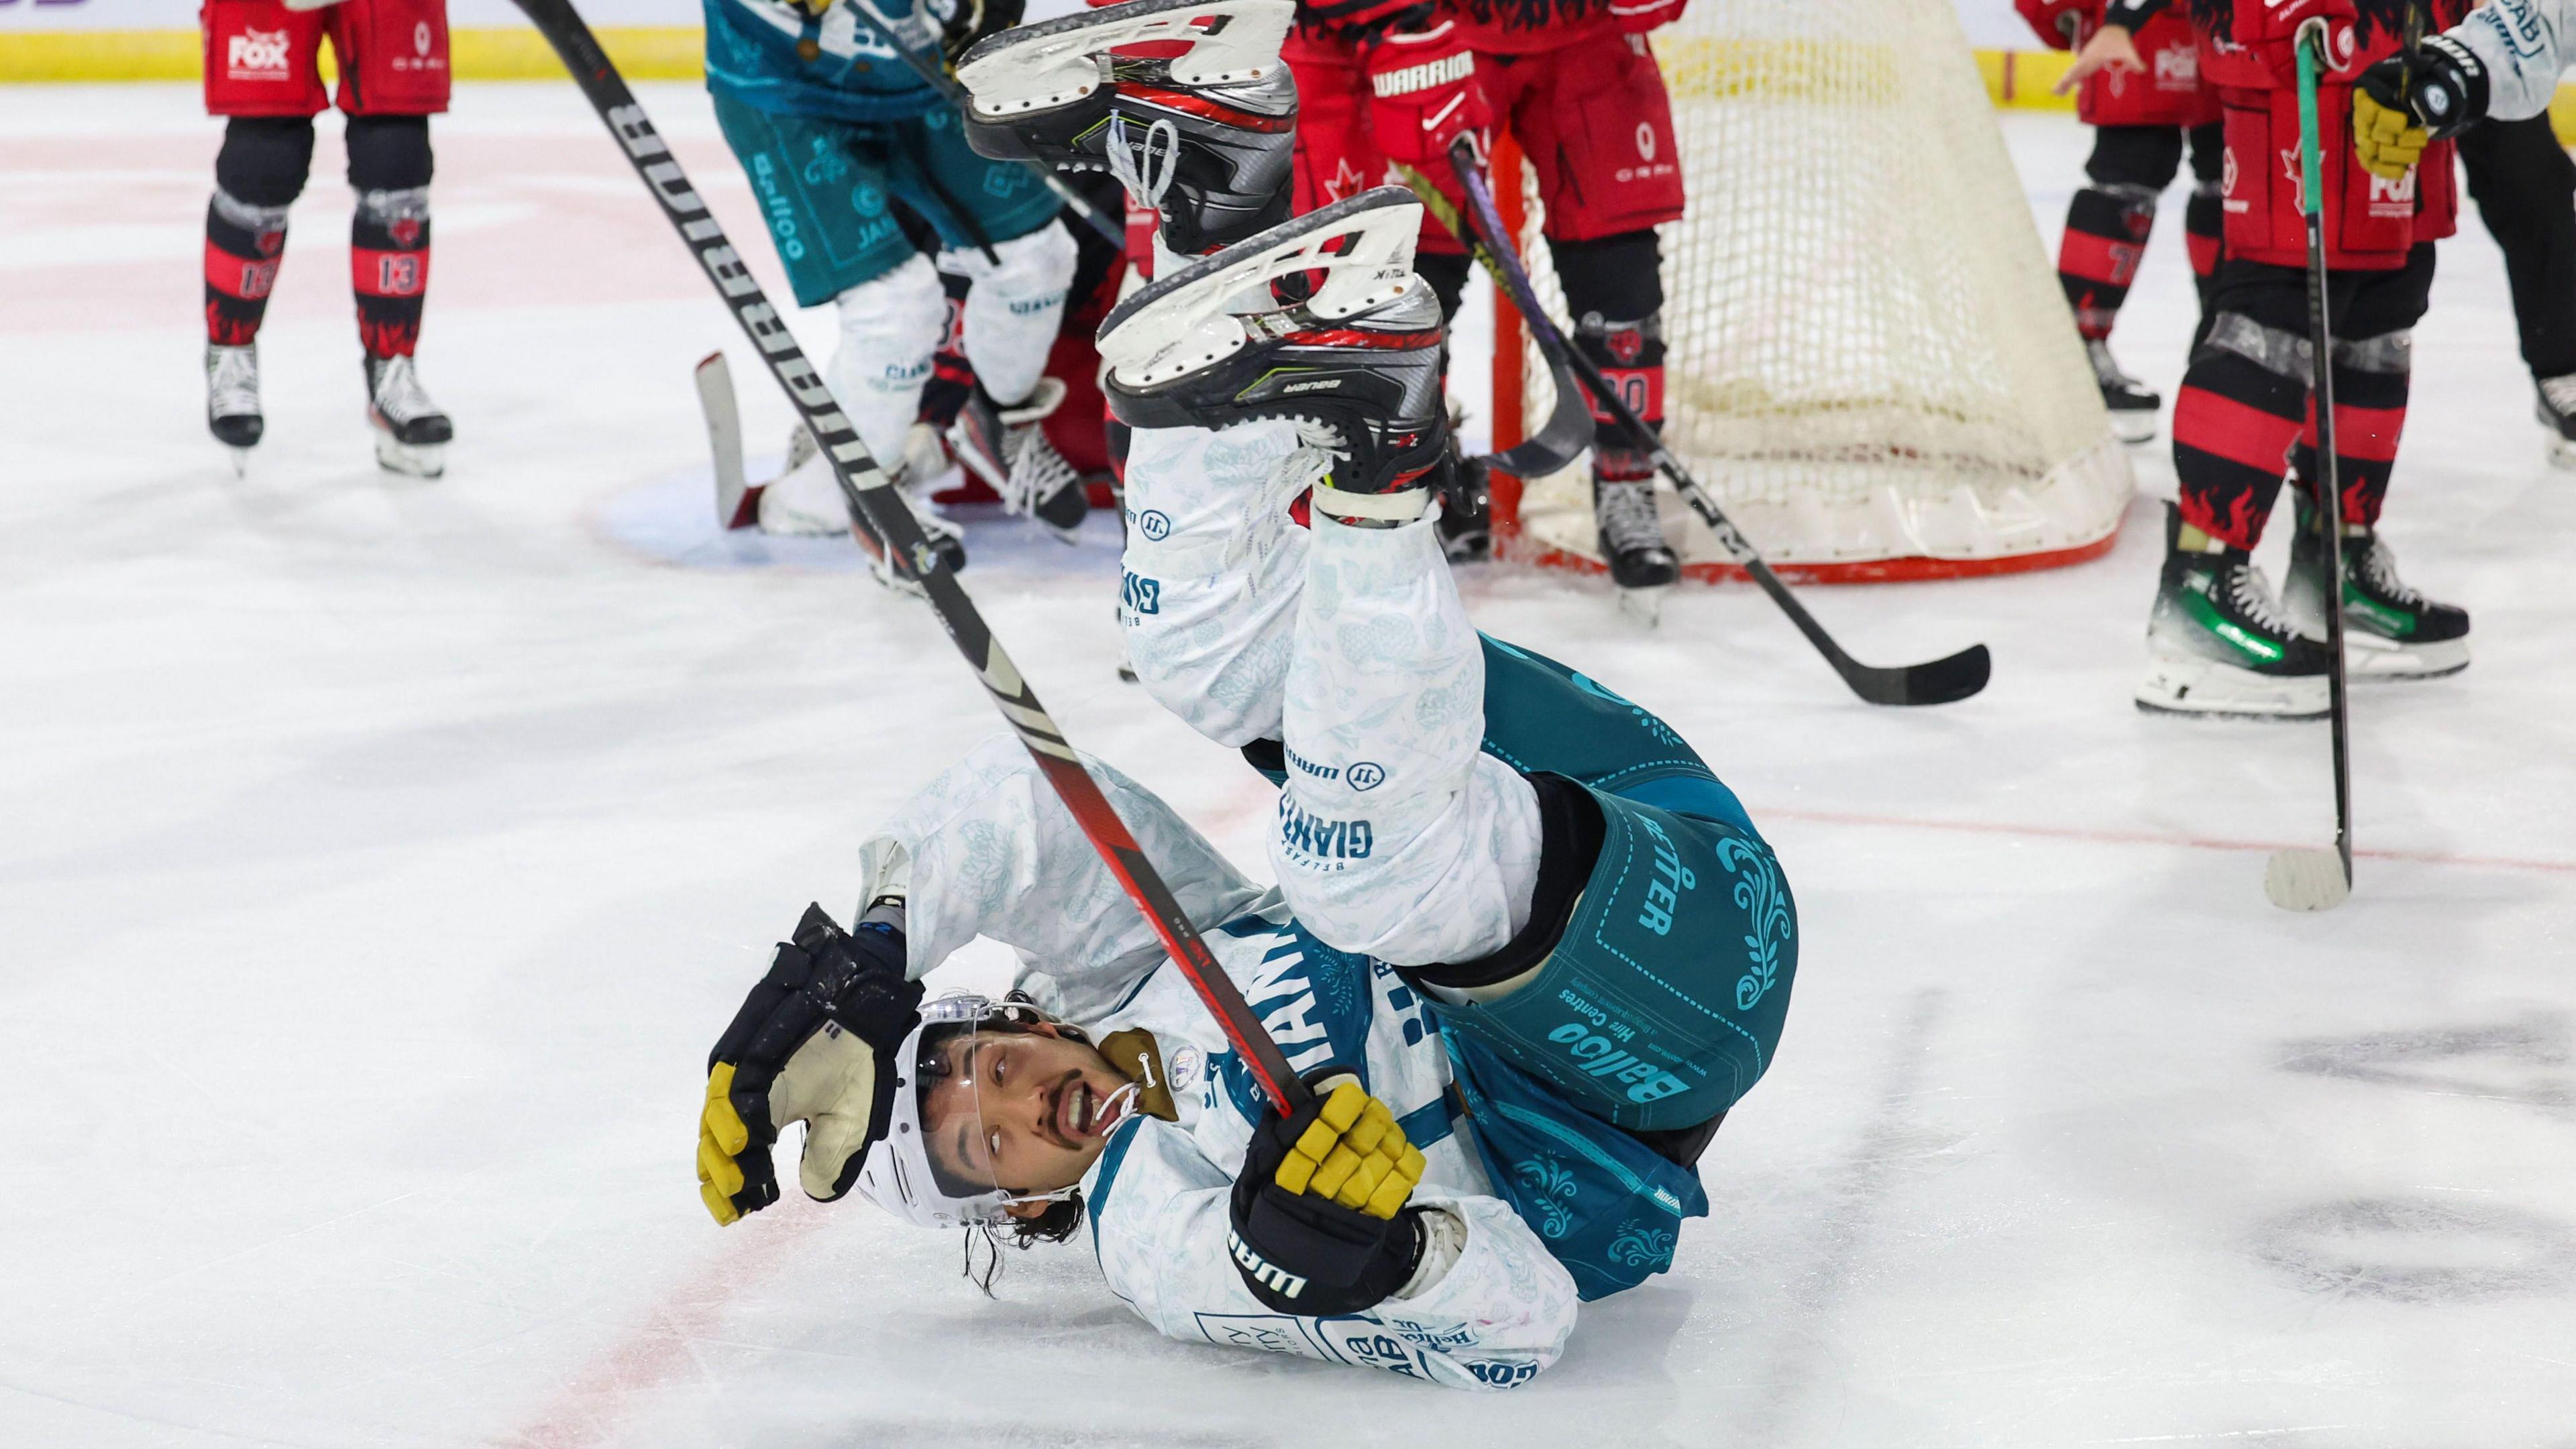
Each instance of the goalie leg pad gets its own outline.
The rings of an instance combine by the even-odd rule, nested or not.
[[[962,330],[965,354],[988,394],[1005,410],[1027,399],[1036,388],[1057,335],[1077,259],[1077,246],[1060,221],[1050,220],[1032,233],[994,243],[990,259],[977,248],[957,248],[940,257],[939,268],[968,277],[972,284],[964,302]]]

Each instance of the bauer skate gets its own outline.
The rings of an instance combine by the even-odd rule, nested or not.
[[[1427,510],[1429,478],[1447,449],[1447,409],[1441,392],[1442,320],[1433,290],[1409,269],[1423,208],[1401,188],[1381,187],[1334,204],[1173,272],[1119,305],[1104,322],[1098,341],[1110,409],[1131,428],[1220,428],[1260,418],[1293,418],[1307,441],[1333,459],[1315,505],[1346,520],[1401,523]]]
[[[2105,340],[2087,338],[2085,348],[2115,435],[2128,444],[2152,442],[2157,432],[2157,416],[2162,402],[2160,395],[2124,372],[2112,356]]]
[[[958,80],[972,94],[964,129],[970,145],[987,158],[1033,160],[1061,170],[1107,170],[1119,176],[1141,203],[1164,213],[1162,240],[1178,255],[1197,255],[1256,236],[1289,216],[1297,89],[1279,50],[1296,11],[1291,0],[1137,0],[1133,3],[1001,31],[972,46],[958,66]],[[1113,51],[1186,45],[1182,55],[1150,58]]]
[[[2345,576],[2341,593],[2348,675],[2355,679],[2433,678],[2457,673],[2468,667],[2470,620],[2466,609],[2431,600],[2397,576],[2395,554],[2373,529],[2347,525],[2340,549]],[[2304,632],[2321,637],[2325,631],[2326,564],[2323,543],[2317,536],[2313,507],[2301,496],[2283,598],[2284,613]]]
[[[949,442],[960,464],[994,490],[1008,513],[1031,516],[1062,542],[1073,543],[1089,508],[1082,478],[1046,438],[1042,422],[1059,408],[1067,390],[1060,379],[1043,377],[1029,400],[1013,408],[999,408],[977,387],[949,429]]]
[[[211,434],[230,451],[236,474],[245,473],[250,449],[258,445],[265,429],[259,387],[258,359],[255,344],[228,346],[209,344],[204,358],[207,381],[207,420]]]
[[[2180,511],[2168,504],[2166,557],[2148,627],[2149,664],[2135,698],[2141,711],[2221,717],[2311,719],[2324,717],[2328,707],[2328,654],[2323,642],[2302,632],[2275,600],[2269,583],[2245,551],[2221,546],[2204,552],[2182,548]]]
[[[365,364],[370,400],[369,418],[375,433],[375,452],[381,468],[424,479],[442,476],[444,448],[453,438],[452,420],[432,402],[419,383],[411,356],[368,357]]]
[[[1664,533],[1655,498],[1653,479],[1606,479],[1596,476],[1592,487],[1600,553],[1617,587],[1624,591],[1667,589],[1678,581],[1680,570],[1678,560]]]

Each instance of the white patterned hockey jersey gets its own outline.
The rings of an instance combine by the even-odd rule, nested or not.
[[[1091,1244],[1111,1292],[1171,1337],[1368,1365],[1464,1388],[1505,1388],[1525,1381],[1557,1359],[1577,1315],[1577,1286],[1534,1231],[1493,1192],[1471,1144],[1449,1129],[1449,1062],[1432,1017],[1403,980],[1378,961],[1329,948],[1297,926],[1277,892],[1251,883],[1152,793],[1097,761],[1085,762],[1231,977],[1297,1069],[1354,1062],[1425,1153],[1427,1168],[1414,1204],[1445,1209],[1466,1228],[1456,1261],[1433,1283],[1364,1314],[1322,1319],[1273,1313],[1246,1290],[1226,1249],[1229,1193],[1261,1104],[1257,1089],[1180,973],[1016,739],[992,739],[933,781],[863,846],[862,902],[887,891],[906,895],[909,968],[916,979],[979,934],[1016,948],[1024,965],[1018,983],[1043,1007],[1099,1035],[1134,1027],[1151,1031],[1161,1051],[1179,1121],[1138,1117],[1118,1127],[1081,1185],[1087,1218],[1076,1239]]]

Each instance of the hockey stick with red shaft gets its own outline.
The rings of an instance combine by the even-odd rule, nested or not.
[[[1310,1096],[1273,1041],[990,630],[950,570],[944,566],[814,369],[570,0],[515,0],[557,53],[722,296],[829,460],[854,520],[873,528],[899,572],[920,587],[943,626],[1073,816],[1282,1115],[1290,1114]]]
[[[1476,235],[1461,238],[1479,251],[1526,320],[1550,365],[1569,366],[1605,413],[1653,460],[1737,565],[1744,569],[1861,699],[1878,705],[1907,706],[1954,702],[1979,693],[1990,679],[1990,652],[1980,643],[1941,659],[1899,667],[1870,666],[1853,659],[1814,618],[1655,433],[1637,415],[1584,353],[1570,346],[1537,299],[1525,267],[1494,203],[1490,182],[1472,135],[1462,135],[1451,146],[1447,157],[1469,199],[1469,222]]]
[[[2329,715],[2336,812],[2336,841],[2331,851],[2291,846],[2275,851],[2267,861],[2266,894],[2277,907],[2295,910],[2329,910],[2349,897],[2351,882],[2351,807],[2343,617],[2342,502],[2335,456],[2328,279],[2324,233],[2321,134],[2317,90],[2327,39],[2326,22],[2315,18],[2301,25],[2296,36],[2301,137],[2301,199],[2309,258],[2307,288],[2312,355],[2311,411],[2315,424],[2316,498],[2315,519],[2322,540],[2326,574],[2324,609],[2328,652]]]

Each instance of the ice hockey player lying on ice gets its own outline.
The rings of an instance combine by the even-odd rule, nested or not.
[[[1277,886],[1247,881],[1155,795],[1104,764],[1089,767],[1318,1103],[1283,1122],[1017,741],[1001,737],[945,771],[864,844],[853,929],[811,908],[712,1052],[698,1161],[705,1204],[722,1223],[777,1199],[770,1144],[787,1121],[807,1121],[801,1185],[826,1200],[852,1188],[912,1222],[1088,1242],[1112,1293],[1169,1336],[1383,1367],[1462,1388],[1512,1387],[1559,1356],[1581,1300],[1621,1291],[1670,1265],[1682,1220],[1707,1211],[1694,1164],[1727,1111],[1772,1063],[1796,968],[1795,910],[1779,865],[1734,797],[1669,726],[1578,673],[1479,635],[1466,618],[1435,533],[1424,466],[1443,449],[1437,303],[1408,267],[1421,211],[1405,192],[1381,188],[1174,271],[1115,311],[1101,335],[1114,408],[1137,430],[1129,467],[1126,615],[1136,667],[1157,698],[1284,781],[1268,848]],[[924,996],[918,979],[979,934],[1015,947],[1024,963],[1012,1001]],[[1302,379],[1286,419],[1248,378]],[[1303,305],[1276,305],[1267,283],[1324,276]]]
[[[1101,338],[1114,411],[1130,428],[1126,620],[1138,671],[1159,700],[1284,784],[1270,844],[1276,887],[1250,883],[1153,794],[1106,765],[1089,767],[1317,1101],[1283,1122],[1018,742],[997,739],[948,768],[861,849],[857,917],[847,932],[812,907],[710,1055],[697,1164],[706,1206],[724,1223],[779,1199],[770,1147],[788,1122],[806,1123],[800,1185],[821,1200],[859,1190],[911,1222],[1061,1241],[1084,1228],[1111,1291],[1169,1336],[1380,1366],[1465,1388],[1515,1386],[1557,1358],[1580,1300],[1609,1295],[1668,1268],[1682,1221],[1709,1209],[1692,1163],[1775,1053],[1799,950],[1788,883],[1739,803],[1662,720],[1568,669],[1475,634],[1432,530],[1430,466],[1445,453],[1438,304],[1410,267],[1420,206],[1383,187],[1181,266],[1113,312]],[[1011,999],[923,998],[920,978],[977,935],[1015,946],[1024,964]],[[1187,18],[1207,6],[1152,0],[1125,13]],[[1114,10],[1020,33],[1122,23]]]

